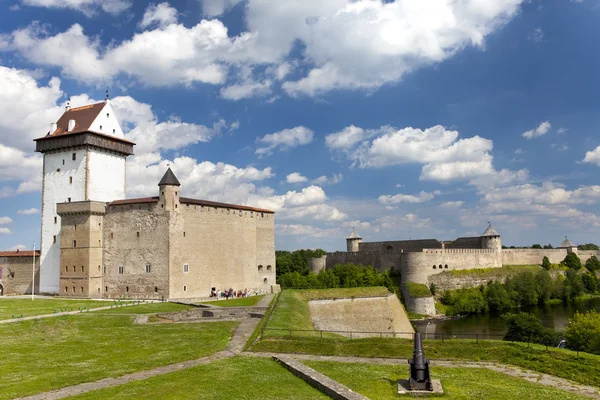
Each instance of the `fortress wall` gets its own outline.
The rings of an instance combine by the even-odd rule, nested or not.
[[[450,243],[448,243],[444,246],[448,249],[480,249],[482,246],[482,237],[461,237],[463,238],[458,238]]]
[[[442,243],[435,239],[426,239],[422,240],[389,241],[377,242],[364,242],[360,244],[360,251],[375,251],[384,252],[389,251],[388,247],[392,247],[391,251],[415,252],[420,251],[425,248],[442,248]]]
[[[355,253],[341,252],[327,253],[326,268],[331,268],[337,264],[343,264],[348,263],[359,264],[365,266],[372,266],[380,272],[388,271],[391,268],[399,269],[403,253],[396,251],[379,252],[377,251],[360,251]]]
[[[442,270],[453,270],[483,268],[496,268],[502,266],[502,253],[483,249],[464,249],[438,250],[436,253],[427,248],[428,252],[418,253],[403,253],[401,259],[401,264],[402,280],[420,283],[428,285],[428,277],[440,272],[440,265]]]
[[[557,264],[564,260],[567,254],[567,249],[502,249],[502,261],[503,265],[532,265],[541,264],[544,256],[548,257],[551,263]]]
[[[327,255],[323,255],[325,256],[310,258],[309,260],[311,271],[312,273],[317,274],[322,271],[326,269],[327,259]]]
[[[600,251],[594,250],[578,250],[578,252],[577,253],[583,263],[585,263],[591,256],[595,256],[600,259]]]

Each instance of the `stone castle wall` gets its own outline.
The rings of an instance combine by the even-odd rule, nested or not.
[[[0,285],[2,285],[2,295],[16,295],[31,294],[32,282],[34,265],[33,260],[33,256],[16,256],[4,257],[0,256]],[[36,255],[35,266],[35,294],[39,293],[39,283],[40,279],[39,262],[39,255]]]
[[[360,251],[376,251],[378,252],[393,251],[400,252],[398,251],[409,252],[421,251],[425,248],[442,248],[442,243],[435,239],[425,239],[423,240],[388,241],[376,242],[366,242],[360,243]]]

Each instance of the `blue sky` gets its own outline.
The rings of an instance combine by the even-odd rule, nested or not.
[[[182,193],[187,196],[275,209],[277,249],[315,248],[345,249],[345,237],[355,226],[365,241],[417,238],[450,239],[482,233],[490,220],[508,245],[559,244],[566,234],[576,243],[599,242],[600,156],[600,54],[595,43],[600,34],[600,3],[596,0],[570,1],[469,0],[403,1],[290,0],[274,2],[259,0],[193,0],[152,3],[123,0],[0,0],[0,248],[9,249],[39,243],[42,157],[34,152],[33,138],[42,136],[60,115],[69,96],[74,106],[103,99],[106,85],[127,138],[136,142],[135,156],[128,159],[128,197],[156,195],[158,181],[169,163],[182,183]]]

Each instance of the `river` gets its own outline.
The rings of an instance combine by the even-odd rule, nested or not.
[[[439,338],[442,334],[446,337],[456,336],[457,338],[474,337],[477,335],[482,338],[487,337],[489,338],[497,336],[498,340],[502,338],[507,330],[503,320],[499,315],[485,314],[481,315],[470,315],[464,318],[449,320],[425,320],[413,322],[420,333],[430,335],[434,334]],[[595,298],[569,303],[571,304],[556,304],[532,309],[524,310],[538,316],[544,325],[562,332],[569,321],[576,311],[582,312],[590,310],[595,310],[600,312],[600,297],[593,297]],[[518,310],[514,310],[511,312],[518,312]]]

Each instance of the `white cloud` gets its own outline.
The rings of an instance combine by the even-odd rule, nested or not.
[[[229,10],[242,1],[243,0],[202,0],[203,14],[208,17],[214,17],[222,15],[225,12]]]
[[[23,5],[49,8],[70,9],[81,12],[87,16],[91,16],[100,9],[110,14],[117,15],[131,7],[131,1],[127,0],[22,0]]]
[[[536,42],[541,42],[544,38],[544,33],[542,29],[542,28],[539,27],[535,29],[534,30],[528,37],[528,39],[533,41]]]
[[[493,189],[489,191],[483,196],[483,200],[489,203],[504,204],[510,208],[510,204],[517,205],[521,203],[530,204],[544,204],[548,205],[555,204],[595,204],[600,198],[600,186],[582,186],[574,190],[568,190],[558,184],[550,182],[546,182],[541,185],[527,184]]]
[[[40,210],[36,208],[31,208],[27,209],[21,209],[17,211],[17,214],[22,215],[28,215],[39,214],[40,212]]]
[[[10,217],[4,216],[5,217],[0,217],[0,225],[4,225],[12,223],[13,221]]]
[[[329,184],[331,185],[336,184],[342,181],[343,180],[343,176],[341,173],[337,174],[333,173],[330,179],[325,174],[319,177],[312,180],[311,183],[319,185],[324,185]]]
[[[0,187],[0,197],[9,197],[19,194],[37,191],[41,189],[42,161],[42,157],[36,154],[29,156],[25,153],[15,148],[8,147],[0,144],[0,183],[19,181],[17,188],[10,186]]]
[[[559,152],[562,151],[566,151],[569,149],[568,145],[564,144],[562,145],[555,143],[554,143],[549,146]]]
[[[5,228],[3,227],[1,228],[0,229],[0,234],[11,234],[12,232],[9,228]]]
[[[594,150],[586,152],[585,158],[581,162],[587,163],[591,163],[600,166],[600,146],[599,146],[594,149]]]
[[[317,186],[312,185],[303,189],[300,193],[293,191],[288,191],[284,197],[284,206],[293,207],[305,206],[314,205],[318,205],[324,202],[327,198],[323,189]]]
[[[275,227],[276,232],[278,235],[291,236],[297,236],[320,237],[334,237],[339,235],[339,229],[323,229],[315,226],[298,224],[276,224]]]
[[[19,244],[17,245],[13,246],[9,249],[12,251],[21,250],[27,250],[27,247],[25,245]]]
[[[267,134],[261,138],[257,138],[256,141],[258,145],[254,154],[261,155],[267,155],[278,149],[279,150],[285,150],[290,148],[308,144],[311,142],[314,134],[313,131],[303,126],[299,126],[290,129],[286,129],[272,134]]]
[[[255,97],[265,96],[271,93],[271,82],[267,80],[263,82],[257,82],[250,80],[228,86],[221,89],[220,93],[223,98],[236,101],[241,99]]]
[[[294,184],[298,183],[307,182],[308,180],[309,179],[303,176],[299,173],[297,171],[286,176],[286,182],[289,183]]]
[[[438,208],[447,209],[459,209],[464,205],[464,201],[451,201],[449,202],[445,202],[439,205]]]
[[[410,213],[405,215],[401,215],[385,216],[377,219],[376,222],[375,232],[378,232],[382,230],[390,230],[405,231],[408,229],[421,229],[431,227],[431,219],[427,218],[422,218],[415,214]]]
[[[378,199],[379,203],[387,205],[391,204],[410,203],[421,203],[426,202],[431,200],[436,196],[432,193],[428,193],[422,190],[418,195],[408,195],[404,194],[388,195],[381,195]]]
[[[147,8],[139,25],[143,29],[155,24],[161,27],[177,23],[177,10],[173,7],[170,6],[168,2],[164,2],[155,5],[151,3]]]
[[[548,121],[544,121],[536,128],[532,130],[528,130],[521,135],[527,139],[530,139],[542,136],[546,134],[549,131],[551,127],[551,123]]]

